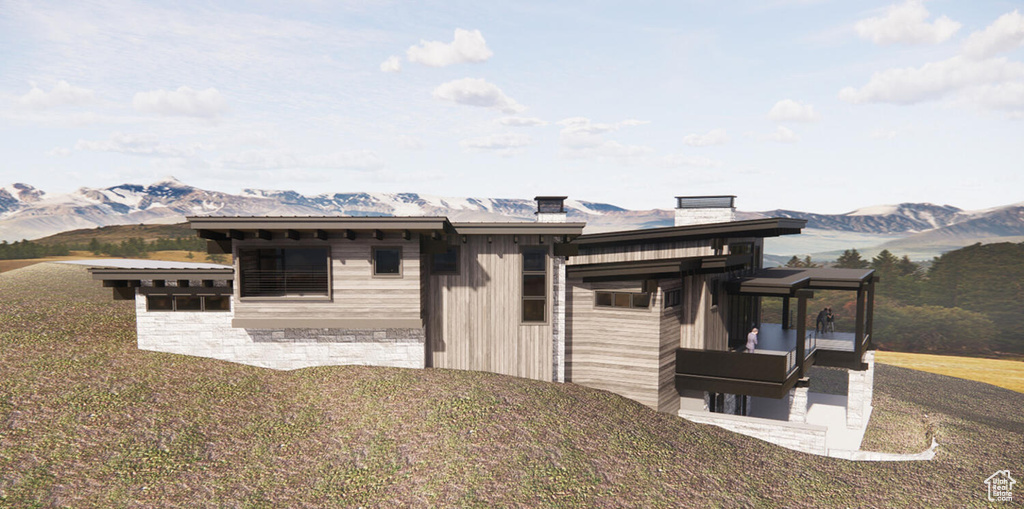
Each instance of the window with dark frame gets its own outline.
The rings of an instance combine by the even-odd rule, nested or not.
[[[525,248],[522,253],[523,268],[522,273],[522,322],[546,322],[546,308],[547,248]]]
[[[439,275],[452,274],[458,274],[459,264],[459,246],[448,246],[446,253],[436,253],[431,255],[431,273]]]
[[[146,296],[147,311],[196,312],[225,312],[230,311],[231,299],[229,295],[184,295],[152,294]]]
[[[678,306],[681,304],[681,297],[682,293],[681,289],[673,289],[665,292],[664,303],[664,308],[670,308]]]
[[[602,307],[624,308],[639,309],[647,309],[650,305],[651,297],[650,293],[623,292],[601,291],[595,291],[595,307]]]
[[[329,253],[327,247],[271,247],[269,248],[239,248],[239,261],[240,297],[250,297],[329,296]]]
[[[373,276],[390,276],[397,277],[401,276],[401,265],[402,251],[400,247],[374,247],[372,255],[373,261]]]

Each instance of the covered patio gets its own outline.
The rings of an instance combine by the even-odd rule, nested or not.
[[[742,351],[719,351],[680,349],[677,354],[677,388],[681,391],[696,390],[781,399],[792,388],[802,381],[806,382],[806,371],[812,365],[841,367],[865,371],[864,354],[869,347],[873,316],[874,271],[869,269],[806,269],[773,268],[757,270],[753,274],[733,279],[725,284],[729,295],[783,298],[783,324],[760,323],[758,346],[753,354]],[[857,292],[856,324],[854,333],[835,332],[819,333],[807,330],[807,301],[814,296],[814,290],[847,290]],[[796,323],[789,323],[790,308],[792,299],[796,300]]]

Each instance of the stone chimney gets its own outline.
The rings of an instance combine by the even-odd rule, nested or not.
[[[675,226],[681,226],[701,224],[730,222],[735,220],[734,195],[722,195],[718,196],[676,196],[677,201],[675,213]]]
[[[568,197],[564,196],[538,196],[534,198],[537,202],[536,221],[542,223],[562,223],[566,222],[566,213],[564,207],[564,200]]]

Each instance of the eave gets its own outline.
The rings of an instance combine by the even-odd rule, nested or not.
[[[805,220],[786,218],[768,218],[752,220],[646,229],[581,235],[574,242],[583,246],[622,245],[683,240],[696,240],[718,238],[771,237],[792,234],[799,234],[806,224]]]

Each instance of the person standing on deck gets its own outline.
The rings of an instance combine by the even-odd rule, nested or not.
[[[818,332],[825,333],[826,324],[827,308],[823,308],[818,314],[816,320],[815,332],[818,333]]]
[[[746,352],[749,353],[753,353],[758,342],[758,328],[754,327],[748,335],[747,337]]]

